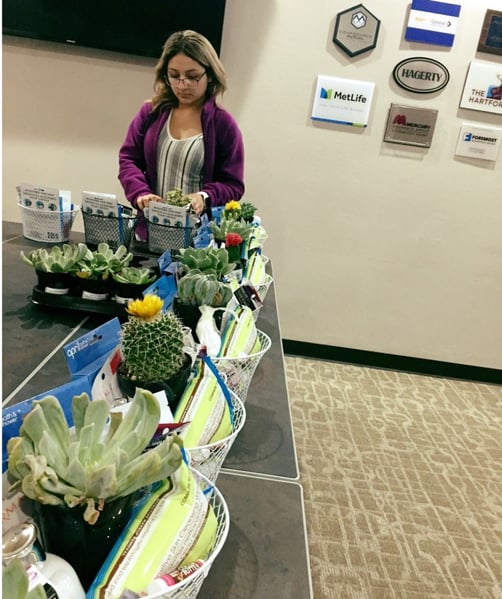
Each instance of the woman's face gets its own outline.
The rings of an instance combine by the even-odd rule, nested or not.
[[[196,61],[182,53],[179,53],[170,59],[167,65],[167,71],[166,75],[168,83],[179,102],[180,105],[190,106],[191,105],[199,105],[203,103],[208,85],[207,75],[204,67]]]

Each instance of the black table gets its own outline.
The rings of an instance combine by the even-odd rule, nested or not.
[[[246,401],[246,422],[227,457],[216,484],[228,505],[231,521],[228,539],[211,569],[199,595],[205,599],[231,599],[308,598],[312,597],[304,520],[302,488],[297,481],[298,472],[274,290],[272,283],[256,325],[271,338],[272,344],[261,360],[253,377]],[[70,377],[62,349],[67,343],[110,319],[106,315],[38,306],[31,302],[30,296],[36,281],[33,270],[21,261],[19,253],[42,245],[23,237],[21,224],[3,222],[3,405],[19,402],[69,381]],[[72,241],[82,241],[80,234],[72,234]]]

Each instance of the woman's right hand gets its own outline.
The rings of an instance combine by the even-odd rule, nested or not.
[[[137,206],[137,208],[143,211],[149,204],[151,202],[162,202],[162,198],[160,196],[153,194],[144,194],[146,195],[138,196],[136,200]]]

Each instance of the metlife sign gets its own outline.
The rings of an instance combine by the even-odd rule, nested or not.
[[[459,156],[472,158],[489,161],[496,161],[500,148],[502,140],[502,128],[483,127],[466,123],[463,123],[460,129],[455,155]]]
[[[375,87],[375,83],[371,82],[347,79],[322,75],[318,75],[311,117],[315,121],[324,121],[359,127],[367,127],[369,115]]]

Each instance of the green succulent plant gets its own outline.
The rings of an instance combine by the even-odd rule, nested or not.
[[[28,591],[29,585],[29,581],[27,572],[23,564],[20,559],[14,559],[6,565],[2,567],[2,596],[6,598],[19,599],[47,599],[47,594],[41,585],[35,586],[32,590]]]
[[[199,306],[205,305],[215,307],[222,307],[227,305],[233,294],[232,290],[229,285],[218,280],[215,275],[202,273],[193,272],[185,275],[178,281],[177,293],[179,301],[185,304]]]
[[[114,252],[108,245],[108,243],[99,243],[96,250],[87,249],[87,251],[83,257],[79,262],[76,272],[77,276],[84,279],[106,279],[111,275],[119,272],[131,262],[133,256],[124,245],[120,245]]]
[[[241,219],[242,219],[248,222],[252,221],[252,220],[257,209],[252,203],[248,202],[241,202],[241,211],[240,215]]]
[[[112,274],[113,279],[118,282],[122,283],[138,285],[143,285],[151,283],[157,278],[150,268],[144,267],[125,266],[120,272]]]
[[[209,223],[210,228],[215,240],[219,242],[224,242],[227,234],[230,233],[236,233],[240,235],[244,241],[248,240],[251,234],[252,228],[251,224],[241,219],[229,218],[222,217],[218,225],[214,220]]]
[[[177,259],[181,262],[184,273],[188,274],[194,272],[209,274],[214,274],[217,279],[221,279],[235,268],[235,263],[229,262],[229,256],[228,251],[224,248],[205,247],[199,248],[193,248],[189,247],[180,249]]]
[[[180,207],[184,207],[190,204],[190,199],[184,194],[180,188],[175,188],[167,192],[165,198],[167,204]]]
[[[64,244],[62,247],[57,245],[48,250],[45,248],[37,248],[30,251],[27,256],[22,250],[20,253],[22,260],[33,267],[37,270],[46,272],[63,273],[74,272],[78,270],[79,263],[87,253],[88,249],[86,244],[80,243],[78,245],[68,244]]]
[[[122,326],[121,337],[122,352],[123,356],[122,372],[129,379],[147,383],[166,380],[179,372],[185,362],[183,325],[171,311],[162,311],[163,303],[162,299],[152,294],[147,294],[144,299],[136,300],[128,304],[127,310],[129,314],[128,319]]]
[[[84,506],[83,517],[89,524],[96,524],[104,503],[127,495],[167,477],[177,469],[181,463],[180,438],[168,435],[159,445],[145,451],[159,425],[160,409],[157,399],[151,392],[138,388],[124,417],[121,412],[112,412],[107,400],[90,400],[86,393],[73,397],[72,408],[74,428],[70,429],[61,406],[56,397],[50,395],[34,401],[32,409],[25,417],[18,436],[8,440],[8,473],[15,481],[9,492],[20,491],[28,497],[38,502],[51,505]]]

